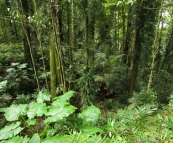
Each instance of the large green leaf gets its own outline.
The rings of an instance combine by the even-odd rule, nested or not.
[[[30,143],[40,143],[40,137],[38,133],[35,133],[29,142]]]
[[[37,124],[36,123],[36,119],[28,119],[27,122],[28,127],[29,126]]]
[[[11,138],[15,136],[20,133],[20,132],[24,129],[20,127],[20,124],[22,123],[18,122],[16,123],[14,123],[8,126],[6,126],[2,129],[0,131],[0,140],[3,140]]]
[[[60,121],[64,119],[66,117],[67,117],[73,113],[76,109],[77,108],[71,105],[63,107],[61,107],[57,106],[59,107],[55,106],[52,106],[51,108],[46,115],[51,117],[48,117],[45,121],[45,123],[48,123]]]
[[[51,95],[48,93],[40,91],[37,98],[37,102],[39,103],[43,103],[45,101],[50,101],[50,99]]]
[[[68,104],[68,100],[74,95],[74,91],[68,91],[68,92],[62,95],[57,97],[56,99],[55,97],[55,101],[51,104],[54,105],[59,106],[63,106]]]
[[[86,122],[92,124],[96,124],[100,117],[100,115],[101,113],[99,108],[94,106],[95,105],[90,105],[92,106],[88,106],[87,109],[86,109],[81,113],[78,114],[78,117],[82,119]]]
[[[82,135],[88,136],[92,135],[96,133],[103,133],[103,130],[101,128],[90,126],[85,126],[79,129],[82,131]]]
[[[27,114],[27,115],[29,118],[30,119],[34,118],[35,116],[40,117],[44,114],[46,114],[47,110],[47,107],[45,103],[41,103],[33,102],[29,104],[29,108]]]
[[[29,139],[26,135],[25,138],[17,136],[15,137],[14,137],[8,140],[2,141],[0,143],[28,143]]]
[[[41,141],[43,142],[40,143],[63,143],[64,142],[64,138],[62,136],[56,135],[58,136],[55,136],[51,138],[47,138]]]
[[[13,121],[18,120],[19,116],[22,115],[26,115],[27,111],[27,106],[29,105],[25,104],[23,104],[17,105],[13,104],[5,110],[5,117],[7,121]]]

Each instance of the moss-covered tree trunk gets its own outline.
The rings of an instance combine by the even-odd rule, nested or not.
[[[160,15],[159,17],[159,12],[160,8],[159,8],[157,9],[158,13],[156,11],[157,15],[156,13],[156,18],[158,19],[157,26],[155,31],[155,35],[152,47],[152,55],[151,68],[148,81],[146,93],[148,94],[150,90],[153,80],[154,74],[155,74],[156,66],[159,62],[161,60],[156,56],[159,56],[160,44],[162,31],[163,29],[163,24],[161,28],[160,29],[160,25],[162,17],[162,14],[163,12],[161,8]],[[162,6],[162,1],[164,0],[161,0],[161,3],[160,3]],[[157,62],[156,60],[158,60],[158,63]]]
[[[56,60],[55,53],[55,49],[54,45],[52,41],[50,41],[50,45],[49,49],[50,53],[50,89],[52,90],[50,90],[52,98],[55,98],[56,96],[57,81],[56,72]]]
[[[53,41],[50,41],[50,62],[51,82],[51,91],[52,97],[55,97],[56,95],[56,87],[58,86],[62,86],[62,91],[64,94],[67,90],[66,86],[65,73],[63,58],[62,50],[61,45],[61,39],[62,35],[60,34],[62,30],[59,29],[63,27],[59,25],[63,23],[58,20],[61,20],[62,16],[60,19],[59,16],[60,16],[58,12],[59,12],[59,8],[58,6],[59,2],[58,0],[52,1],[50,0],[49,5],[50,3],[51,17],[52,27],[53,33],[51,33]]]
[[[88,42],[88,38],[89,30],[88,32],[89,28],[89,20],[87,8],[88,8],[88,0],[85,0],[85,42],[86,56],[86,65],[87,71],[88,73],[89,59],[89,53]]]
[[[131,75],[130,88],[129,92],[131,95],[136,88],[136,84],[139,66],[139,64],[146,68],[147,70],[148,63],[154,62],[151,57],[152,57],[152,47],[155,35],[155,30],[156,26],[155,26],[157,21],[158,15],[158,11],[160,7],[160,4],[161,0],[156,1],[144,0],[143,2],[142,0],[141,6],[136,5],[136,12],[135,10],[136,15],[135,26],[134,31],[135,29],[135,38],[133,54],[131,65]],[[148,72],[145,72],[145,70],[139,70],[140,74],[144,78],[141,80],[149,80],[145,78],[148,76]],[[150,60],[151,58],[151,62]]]
[[[138,68],[140,56],[141,50],[141,36],[140,34],[142,26],[141,15],[142,15],[141,11],[141,7],[137,7],[132,10],[137,10],[135,11],[136,15],[134,24],[134,28],[133,27],[133,25],[131,25],[132,27],[130,28],[133,28],[132,32],[132,38],[128,37],[131,35],[130,33],[127,34],[129,34],[127,38],[129,39],[127,40],[131,39],[130,44],[131,46],[131,74],[130,81],[129,94],[132,95],[132,94],[135,89],[135,85],[137,77],[138,72]],[[129,44],[129,42],[126,41],[128,45],[125,46],[127,46],[125,50],[128,50]],[[126,52],[128,51],[123,51]]]

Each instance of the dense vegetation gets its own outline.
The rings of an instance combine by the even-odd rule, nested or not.
[[[173,4],[172,0],[92,0],[80,0],[76,1],[72,0],[43,0],[39,1],[33,0],[0,0],[0,95],[0,140],[2,143],[11,142],[31,143],[40,142],[86,142],[90,143],[94,142],[117,143],[130,142],[139,143],[144,142],[148,143],[159,142],[173,142],[173,77],[173,20],[172,16],[173,8]]]

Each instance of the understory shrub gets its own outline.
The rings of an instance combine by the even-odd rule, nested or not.
[[[94,75],[92,71],[90,70],[91,71],[84,73],[86,72],[84,72],[79,80],[79,81],[78,85],[79,83],[81,101],[82,109],[86,109],[87,106],[92,105],[95,98],[95,96],[97,92],[98,88],[97,87],[94,79]]]
[[[37,96],[36,100],[28,104],[13,104],[7,108],[0,108],[0,111],[3,112],[5,117],[8,122],[5,127],[0,130],[0,143],[11,143],[15,142],[22,143],[63,143],[61,142],[70,143],[119,143],[153,143],[168,142],[173,140],[173,130],[172,95],[170,101],[169,106],[165,106],[165,108],[161,110],[154,106],[153,104],[153,100],[148,100],[152,102],[141,105],[137,105],[132,108],[127,107],[123,108],[119,108],[115,111],[111,110],[111,112],[108,111],[106,117],[101,116],[101,112],[99,108],[93,105],[89,106],[80,113],[75,113],[77,108],[69,103],[70,99],[74,96],[74,91],[69,91],[63,95],[56,97],[51,103],[50,99],[51,95],[45,92],[39,92]]]
[[[7,83],[7,89],[6,89],[9,94],[15,97],[19,94],[25,94],[34,92],[33,88],[34,90],[36,86],[36,85],[34,80],[31,80],[35,78],[34,77],[30,68],[28,68],[26,63],[22,64],[18,63],[11,63],[11,67],[6,70],[7,74],[5,78],[8,82]]]
[[[23,44],[21,43],[12,43],[4,44],[6,43],[1,43],[0,46],[0,61],[2,68],[6,68],[6,67],[11,65],[9,64],[16,62],[20,62],[18,61],[22,62],[24,56],[23,51]]]
[[[62,95],[55,98],[51,104],[50,101],[50,94],[40,91],[38,95],[36,100],[28,104],[13,104],[7,108],[1,108],[1,112],[3,111],[6,119],[9,123],[2,129],[0,131],[0,141],[3,143],[9,142],[13,142],[17,141],[23,143],[36,143],[34,142],[43,143],[50,143],[66,141],[68,143],[75,141],[78,142],[95,142],[96,138],[98,143],[101,139],[104,143],[112,141],[108,138],[100,136],[94,136],[98,133],[102,133],[104,131],[100,128],[95,126],[98,122],[100,118],[100,109],[92,105],[87,108],[80,113],[76,116],[74,113],[77,108],[69,103],[69,99],[74,95],[74,91],[70,91]],[[75,118],[75,122],[72,122],[73,125],[80,121],[79,125],[72,128],[68,125],[70,121],[67,117],[74,116]]]
[[[173,88],[173,82],[172,73],[165,70],[161,70],[157,75],[155,75],[153,82],[153,88],[157,93],[158,97],[158,101],[161,103],[167,103],[165,104],[169,103],[169,99],[171,92],[172,94]]]
[[[142,91],[138,93],[136,92],[134,92],[132,98],[129,99],[130,106],[128,107],[132,108],[138,106],[140,106],[146,104],[152,105],[157,107],[158,104],[157,97],[156,93],[151,90],[149,90],[147,94],[146,90],[142,90]]]

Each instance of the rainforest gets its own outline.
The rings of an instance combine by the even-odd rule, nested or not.
[[[173,27],[173,0],[57,0],[1,0],[0,3],[0,143],[112,143],[173,143]]]

